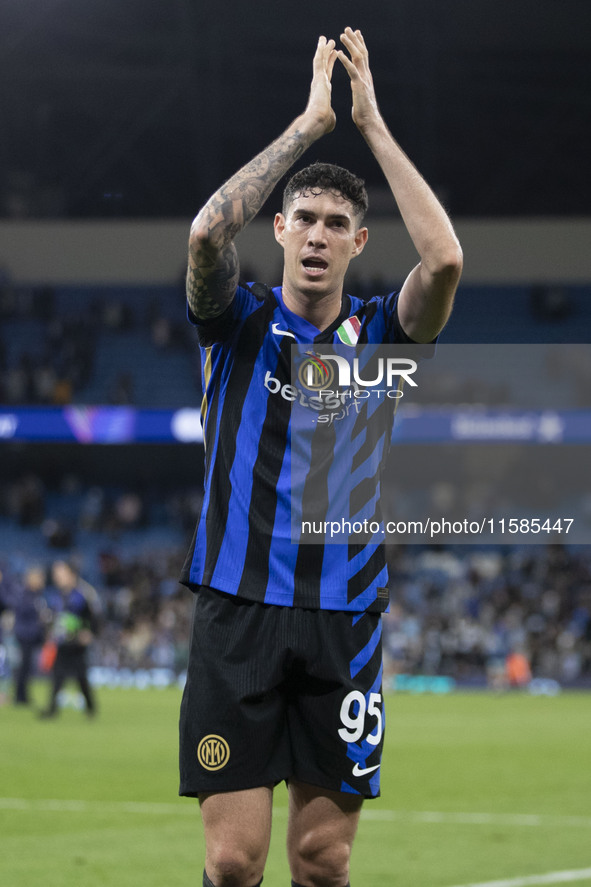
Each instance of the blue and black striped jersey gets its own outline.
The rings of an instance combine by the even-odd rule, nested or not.
[[[367,515],[379,517],[379,479],[375,470],[375,457],[382,461],[389,445],[391,427],[373,442],[357,434],[359,417],[352,414],[346,434],[332,421],[322,426],[318,410],[312,410],[314,391],[303,391],[293,375],[293,345],[308,346],[303,352],[312,355],[324,347],[411,342],[398,323],[396,293],[366,301],[344,295],[341,315],[323,332],[284,306],[280,286],[272,290],[257,283],[238,288],[234,300],[222,315],[207,323],[198,323],[204,390],[202,409],[205,447],[205,484],[203,508],[180,580],[191,588],[205,585],[224,592],[270,604],[357,612],[385,610],[388,604],[387,567],[380,537],[336,544],[312,544],[296,531],[303,519],[327,516],[339,501],[339,472],[358,472],[365,462],[374,466],[359,480]]]

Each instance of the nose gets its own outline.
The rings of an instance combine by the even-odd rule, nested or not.
[[[326,230],[324,224],[321,220],[317,220],[313,226],[311,226],[308,232],[308,243],[313,246],[317,247],[326,245]]]

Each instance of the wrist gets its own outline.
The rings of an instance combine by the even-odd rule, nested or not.
[[[293,124],[294,130],[300,134],[307,147],[315,141],[319,139],[334,127],[334,122],[330,123],[325,119],[309,113],[305,111],[294,120]]]
[[[384,120],[379,112],[371,115],[366,115],[358,120],[355,120],[357,127],[364,138],[368,141],[386,138],[392,138],[391,134]]]

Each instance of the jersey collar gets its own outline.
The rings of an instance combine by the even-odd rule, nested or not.
[[[338,316],[329,327],[322,331],[309,321],[291,311],[284,303],[281,286],[273,288],[273,293],[276,297],[277,303],[289,329],[303,342],[322,342],[331,341],[334,332],[349,315],[351,308],[351,298],[343,293],[341,310]]]

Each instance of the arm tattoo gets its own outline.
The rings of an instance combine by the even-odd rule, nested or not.
[[[257,214],[279,180],[303,153],[311,140],[297,130],[289,135],[284,134],[237,173],[216,192],[201,210],[194,223],[197,235],[191,237],[187,278],[187,297],[190,308],[198,319],[207,320],[221,314],[232,300],[238,283],[239,271],[238,257],[233,242],[235,238]]]
[[[209,320],[222,313],[232,300],[237,286],[239,271],[238,257],[234,246],[231,242],[213,262],[205,263],[194,248],[190,246],[190,258],[186,281],[186,290],[189,307],[195,316],[200,320]]]

